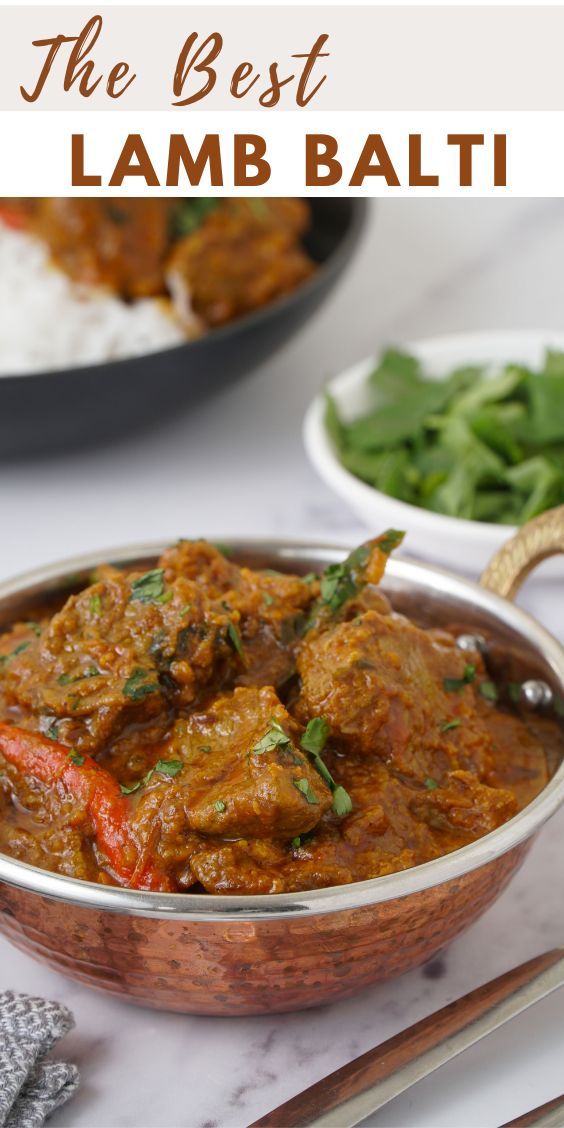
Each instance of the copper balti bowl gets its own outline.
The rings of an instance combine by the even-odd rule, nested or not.
[[[0,930],[20,948],[57,970],[88,985],[140,1004],[187,1013],[230,1015],[290,1011],[346,997],[371,984],[420,965],[471,924],[496,899],[522,863],[536,833],[564,800],[564,768],[562,764],[545,789],[530,805],[502,827],[458,851],[409,870],[363,882],[304,893],[237,897],[143,892],[88,883],[56,875],[0,855]],[[420,622],[456,626],[456,630],[480,632],[518,662],[525,678],[543,678],[557,695],[564,695],[564,650],[550,634],[508,600],[535,562],[564,548],[564,509],[535,520],[499,553],[478,585],[427,565],[404,560],[390,561],[384,586],[395,607]],[[151,544],[82,556],[18,578],[0,585],[0,626],[29,611],[30,602],[68,593],[82,584],[101,561],[110,560],[118,566],[149,566],[165,546]],[[300,543],[238,541],[229,545],[235,558],[252,564],[306,572],[320,569],[344,555],[343,548]]]

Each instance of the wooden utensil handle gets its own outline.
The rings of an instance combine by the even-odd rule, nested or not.
[[[250,1128],[349,1128],[477,1041],[564,983],[564,950],[554,950],[537,957],[469,993],[347,1064],[252,1124]]]
[[[480,581],[482,585],[497,594],[512,600],[531,571],[544,560],[552,556],[564,553],[564,506],[559,506],[530,521],[503,545],[493,558],[483,573]]]

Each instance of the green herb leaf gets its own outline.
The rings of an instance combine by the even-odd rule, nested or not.
[[[145,679],[153,677],[154,671],[141,668],[136,668],[124,684],[123,691],[124,696],[135,701],[141,700],[150,694],[159,691],[160,687],[157,682],[149,682]]]
[[[269,723],[269,728],[265,735],[255,744],[252,750],[254,754],[260,755],[273,750],[278,746],[284,747],[291,743],[290,738],[280,724],[272,717]]]
[[[301,845],[301,838],[302,837],[298,836],[292,839],[290,844],[293,849],[299,849]]]
[[[214,804],[215,810],[219,813],[225,812],[226,808],[226,803],[222,800],[217,800]]]
[[[34,633],[36,637],[40,637],[42,631],[41,624],[36,621],[27,621],[24,625]]]
[[[150,769],[142,778],[130,786],[120,785],[121,794],[129,795],[137,791],[149,782],[152,777],[154,769]]]
[[[46,734],[48,738],[54,741],[58,741],[58,720],[53,720],[50,724],[46,730]]]
[[[301,748],[305,751],[310,753],[314,756],[320,755],[324,748],[330,733],[330,727],[327,721],[324,717],[314,717],[308,723],[300,741]]]
[[[199,746],[198,750],[202,752],[207,753],[211,752],[211,745],[207,744]]]
[[[463,676],[458,678],[452,677],[443,678],[443,683],[444,689],[448,692],[456,692],[460,691],[474,680],[476,673],[476,667],[472,664],[467,664],[465,667]]]
[[[192,234],[202,224],[205,219],[217,206],[219,201],[215,198],[197,197],[181,200],[173,212],[172,219],[172,232],[173,238],[178,239]]]
[[[302,577],[303,582],[309,585],[313,584],[318,578],[317,574],[314,572],[310,572]]]
[[[69,753],[69,760],[75,765],[79,767],[83,765],[85,760],[84,756],[79,753],[75,750],[71,749]]]
[[[439,782],[431,777],[427,777],[424,782],[426,790],[433,790],[439,787]]]
[[[393,529],[389,529],[381,536],[377,540],[377,544],[381,551],[388,555],[401,544],[405,537],[405,531],[401,531]]]
[[[443,722],[440,727],[440,732],[447,732],[458,728],[461,724],[460,718],[455,718],[448,721]]]
[[[182,769],[184,765],[182,760],[161,760],[159,759],[155,765],[155,772],[170,777],[176,776]]]
[[[490,680],[485,680],[478,684],[478,691],[483,698],[493,703],[497,702],[499,694],[496,686],[494,682]]]
[[[337,786],[334,791],[333,796],[333,801],[332,810],[340,817],[344,817],[352,812],[353,806],[351,798],[347,791],[341,786]]]
[[[102,604],[101,597],[99,593],[94,593],[91,597],[89,601],[89,609],[92,614],[98,616],[101,612],[102,608]]]
[[[521,697],[521,692],[522,688],[521,683],[510,682],[507,687],[508,695],[513,704],[519,704]]]
[[[65,673],[56,678],[59,685],[64,686],[88,679],[102,676],[100,671],[96,667],[92,666],[87,668],[84,672],[74,675]]]
[[[296,788],[305,798],[308,804],[313,805],[319,805],[319,802],[314,792],[306,778],[300,778],[298,779],[294,778],[293,783]]]
[[[180,613],[181,617],[184,617],[191,610],[193,605],[191,603],[187,604],[181,609]]]
[[[227,629],[228,638],[238,655],[244,659],[244,650],[241,638],[237,628],[233,622],[229,622]]]
[[[132,582],[131,585],[132,593],[130,597],[130,602],[138,601],[144,603],[156,602],[164,595],[164,569],[160,568],[151,570]]]
[[[169,603],[172,601],[174,593],[170,588],[168,591],[164,592],[154,600],[157,604],[164,605]]]
[[[274,601],[272,595],[268,592],[263,592],[263,599],[264,603],[268,606],[272,605]]]

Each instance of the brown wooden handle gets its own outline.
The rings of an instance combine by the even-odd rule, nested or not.
[[[301,1128],[321,1122],[322,1116],[395,1074],[474,1023],[556,965],[563,965],[553,986],[564,985],[564,950],[554,950],[543,954],[517,967],[450,1004],[340,1068],[330,1075],[253,1123],[249,1128]],[[420,1078],[414,1075],[410,1085]]]
[[[544,560],[552,556],[564,553],[564,506],[559,506],[530,521],[502,546],[493,558],[482,575],[480,581],[482,585],[497,594],[512,600],[531,571]]]

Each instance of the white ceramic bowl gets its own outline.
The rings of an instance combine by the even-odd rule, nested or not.
[[[321,392],[310,405],[305,417],[303,433],[306,450],[311,462],[323,480],[346,502],[373,534],[387,527],[405,529],[408,533],[405,544],[406,550],[467,573],[480,573],[498,549],[516,530],[510,526],[467,520],[440,515],[392,498],[360,480],[343,467],[338,458],[324,425],[324,397]],[[547,347],[564,351],[564,331],[511,331],[478,332],[432,338],[400,346],[420,358],[429,378],[444,379],[454,367],[469,364],[492,364],[492,370],[511,361],[535,367],[541,365]],[[346,419],[352,419],[368,408],[369,394],[365,380],[377,363],[377,357],[372,357],[345,371],[330,381],[327,387]],[[564,579],[564,563],[560,557],[543,565],[542,577]]]

